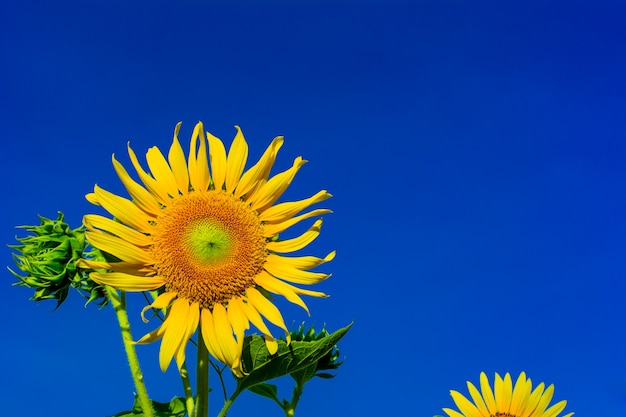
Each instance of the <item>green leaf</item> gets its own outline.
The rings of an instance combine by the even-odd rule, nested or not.
[[[281,403],[278,398],[277,389],[276,385],[263,383],[262,383],[249,387],[248,390],[258,395],[266,397],[272,399],[280,405]]]
[[[278,377],[295,373],[306,369],[302,376],[309,376],[312,371],[314,375],[318,361],[330,352],[351,327],[353,323],[317,340],[307,341],[299,341],[293,340],[289,346],[282,340],[278,340],[278,350],[274,355],[270,355],[266,347],[264,339],[257,335],[248,336],[244,341],[242,356],[243,369],[246,375],[238,380],[237,391],[239,392],[264,382]]]
[[[168,403],[162,403],[152,400],[152,404],[155,414],[154,412],[155,417],[184,417],[186,414],[185,402],[183,398],[179,397],[175,397]],[[135,402],[131,411],[125,411],[110,417],[142,417],[145,415],[137,398],[135,398]]]

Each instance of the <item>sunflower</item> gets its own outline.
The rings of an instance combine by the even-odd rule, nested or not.
[[[110,262],[83,259],[80,266],[96,270],[89,275],[95,282],[125,291],[140,291],[158,290],[158,296],[141,313],[142,319],[149,308],[165,311],[165,318],[160,327],[141,338],[137,343],[149,343],[162,339],[159,356],[160,368],[165,371],[174,357],[180,371],[185,359],[185,347],[198,328],[207,349],[216,358],[230,367],[236,375],[242,376],[241,355],[245,331],[253,324],[264,336],[269,353],[276,353],[278,344],[264,320],[282,329],[289,344],[290,338],[281,313],[271,300],[271,293],[279,295],[309,311],[300,295],[327,297],[324,293],[301,288],[291,284],[314,284],[328,278],[328,274],[309,270],[334,258],[334,251],[323,257],[282,255],[303,249],[319,235],[322,220],[318,219],[302,235],[281,241],[277,235],[300,221],[329,213],[327,208],[300,212],[332,196],[324,189],[306,199],[275,204],[306,161],[298,156],[290,168],[269,178],[269,174],[283,141],[282,137],[275,137],[257,163],[244,172],[248,153],[248,146],[239,127],[227,155],[223,142],[208,132],[205,139],[203,126],[200,121],[193,131],[187,160],[178,139],[181,122],[176,125],[173,141],[166,159],[157,147],[149,148],[146,156],[149,172],[144,170],[129,144],[128,153],[142,185],[134,180],[113,155],[112,160],[116,172],[131,197],[127,199],[95,186],[94,191],[86,196],[91,203],[101,206],[112,215],[113,219],[93,214],[83,216],[87,240],[91,245],[115,258]]]
[[[531,380],[526,378],[525,372],[521,372],[513,388],[511,376],[508,372],[503,379],[496,372],[494,391],[490,386],[486,375],[483,371],[480,376],[481,393],[469,380],[467,384],[473,403],[457,391],[452,390],[451,394],[460,412],[447,408],[442,409],[450,417],[556,417],[563,411],[567,402],[563,400],[547,408],[553,396],[554,385],[550,385],[544,390],[545,384],[541,383],[533,391]],[[561,417],[571,417],[574,412],[567,414]]]

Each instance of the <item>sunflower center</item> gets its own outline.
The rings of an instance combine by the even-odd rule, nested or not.
[[[214,264],[222,260],[229,254],[232,247],[232,239],[227,229],[218,224],[214,224],[210,218],[208,219],[202,219],[195,224],[190,224],[185,237],[185,242],[189,249],[190,256],[200,263],[210,264]]]
[[[262,271],[266,256],[266,240],[263,236],[263,227],[257,215],[243,202],[224,192],[209,191],[192,193],[173,200],[157,219],[153,239],[152,253],[156,261],[155,268],[160,276],[166,281],[166,289],[177,293],[192,302],[199,302],[203,308],[211,308],[216,303],[224,303],[234,296],[244,295],[246,289],[252,286],[254,277]]]
[[[495,414],[491,414],[490,417],[516,417],[516,415],[508,412],[496,412]]]

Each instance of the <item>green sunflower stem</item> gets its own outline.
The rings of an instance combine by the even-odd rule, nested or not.
[[[195,411],[195,417],[208,417],[209,407],[209,356],[208,351],[202,336],[202,332],[198,330],[198,337],[197,376],[196,395],[197,397]]]
[[[126,310],[125,293],[121,290],[119,294],[113,287],[105,286],[107,296],[116,313],[122,336],[124,346],[135,387],[137,398],[142,410],[144,417],[153,417],[155,416],[151,401],[148,395],[143,379],[143,375],[141,371],[130,328],[130,324]]]
[[[194,406],[194,400],[192,392],[191,384],[189,380],[188,370],[187,369],[186,364],[182,364],[181,371],[180,373],[184,390],[185,396],[185,405],[187,412],[188,416],[193,416]]]

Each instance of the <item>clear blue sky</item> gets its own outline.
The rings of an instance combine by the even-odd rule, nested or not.
[[[15,225],[37,223],[37,213],[53,218],[60,209],[74,228],[93,208],[83,197],[96,183],[115,192],[124,191],[109,160],[113,152],[127,165],[126,141],[141,155],[151,146],[168,147],[175,122],[183,121],[182,138],[188,137],[196,121],[229,143],[240,124],[256,159],[275,135],[287,137],[276,166],[284,170],[298,154],[310,161],[297,176],[287,197],[304,198],[325,187],[335,196],[324,205],[333,209],[311,251],[320,256],[335,248],[339,256],[327,267],[334,275],[317,288],[332,294],[330,299],[309,301],[312,317],[282,302],[287,322],[327,323],[331,330],[356,321],[340,348],[346,360],[335,380],[310,382],[298,409],[298,417],[384,415],[429,417],[452,405],[449,389],[465,390],[465,380],[478,381],[479,372],[526,372],[533,380],[556,384],[555,400],[565,399],[576,415],[626,416],[626,116],[626,6],[617,2],[549,1],[391,1],[228,1],[55,2],[5,1],[0,8],[1,175],[5,189],[1,230],[5,244],[14,243]],[[0,370],[4,383],[0,398],[4,415],[107,416],[131,407],[133,389],[112,310],[87,306],[76,296],[52,314],[53,303],[32,304],[29,289],[11,287],[14,278],[6,271],[0,293],[0,314],[3,324]],[[162,402],[183,393],[174,366],[165,375],[157,368],[157,345],[138,347],[151,395]],[[229,416],[278,415],[272,403],[248,395],[236,404]],[[129,298],[137,337],[155,327],[137,320],[143,300]],[[1,253],[2,264],[13,265],[9,249]]]

